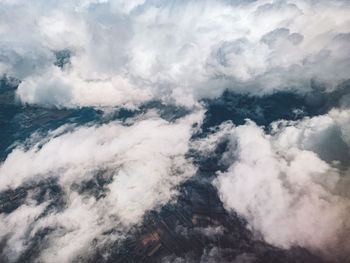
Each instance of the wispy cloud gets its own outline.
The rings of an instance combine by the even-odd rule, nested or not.
[[[44,262],[70,262],[76,257],[88,253],[105,242],[124,238],[131,227],[141,222],[144,212],[168,203],[177,193],[177,185],[194,173],[196,168],[184,156],[188,149],[189,140],[192,133],[192,125],[201,121],[203,114],[200,112],[189,115],[172,123],[162,120],[154,113],[150,112],[144,116],[129,120],[127,125],[119,122],[113,122],[100,126],[80,127],[58,134],[53,131],[52,136],[25,150],[18,146],[0,166],[1,190],[34,184],[49,178],[55,178],[62,191],[65,206],[51,210],[47,210],[52,201],[52,197],[44,196],[45,202],[39,202],[29,194],[26,202],[10,214],[1,214],[0,237],[7,239],[4,251],[8,261],[15,261],[29,247],[35,235],[46,229],[52,230],[45,238],[45,242],[41,242],[40,257]],[[98,196],[83,190],[86,183],[94,179],[99,172],[104,178],[103,195]],[[103,235],[104,232],[113,230],[110,235]]]

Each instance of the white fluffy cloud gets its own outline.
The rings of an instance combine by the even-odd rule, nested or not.
[[[4,251],[10,262],[15,261],[38,231],[48,228],[55,230],[45,238],[43,245],[47,245],[39,257],[45,262],[69,262],[82,253],[86,255],[104,242],[122,238],[131,226],[140,223],[145,211],[156,208],[170,201],[177,193],[176,186],[195,172],[195,167],[184,156],[188,149],[189,140],[192,133],[192,125],[201,121],[203,112],[194,113],[172,123],[162,120],[154,113],[150,112],[144,116],[129,120],[126,125],[119,122],[113,122],[99,126],[83,127],[64,127],[51,133],[48,137],[26,150],[18,146],[0,166],[0,191],[37,182],[50,177],[57,178],[59,184],[63,189],[66,206],[62,211],[53,211],[45,215],[41,215],[49,203],[50,199],[39,205],[29,196],[26,202],[11,214],[0,214],[0,237],[8,239]],[[105,196],[99,199],[79,192],[76,187],[93,178],[94,174],[103,170],[107,175],[112,175],[111,181],[104,190]],[[118,230],[106,237],[101,234],[111,229]]]
[[[309,92],[311,80],[329,91],[349,78],[350,58],[350,5],[348,1],[280,0],[241,1],[211,0],[198,1],[142,0],[74,0],[50,1],[5,0],[0,2],[0,76],[8,75],[22,80],[16,93],[23,103],[38,104],[50,107],[115,106],[134,108],[143,103],[154,99],[191,107],[200,99],[218,96],[226,89],[260,95],[280,90]],[[0,214],[0,235],[9,243],[4,249],[9,261],[15,261],[37,232],[48,227],[54,229],[45,240],[47,244],[40,256],[44,262],[69,262],[82,252],[111,240],[122,238],[130,227],[140,222],[144,212],[170,201],[176,194],[176,186],[183,180],[194,173],[195,168],[185,155],[192,132],[192,125],[203,118],[203,112],[192,114],[173,123],[166,122],[152,113],[130,120],[128,125],[117,122],[96,126],[75,127],[65,126],[49,134],[47,138],[33,139],[34,145],[28,149],[18,145],[0,166],[0,191],[38,182],[54,176],[63,190],[67,208],[40,217],[49,204],[49,198],[39,205],[29,196],[23,205],[10,214]],[[350,196],[348,189],[349,181],[350,110],[333,110],[325,115],[294,122],[282,121],[273,123],[270,135],[251,122],[239,127],[224,123],[219,132],[201,141],[194,142],[193,147],[209,153],[224,135],[230,138],[230,149],[224,155],[221,161],[230,165],[228,171],[219,173],[215,184],[227,209],[236,211],[247,219],[250,227],[268,242],[286,248],[297,245],[333,254],[341,254],[348,249]],[[106,196],[99,199],[78,192],[74,187],[93,177],[100,170],[112,175],[112,180],[106,187]],[[70,60],[61,68],[55,65],[55,51],[70,50]],[[101,234],[112,228],[118,229],[107,238]]]
[[[343,147],[343,154],[349,154],[349,140],[347,131],[349,127],[349,110],[332,110],[329,114],[294,122],[283,121],[274,123],[271,134],[266,134],[262,128],[249,121],[245,125],[234,127],[229,124],[223,125],[223,129],[218,133],[230,139],[230,147],[222,160],[231,165],[227,171],[219,173],[214,183],[226,208],[230,211],[235,211],[246,219],[249,226],[257,236],[276,246],[287,248],[294,246],[302,246],[331,257],[337,257],[344,260],[349,253],[350,220],[349,164],[337,159],[333,149]]]
[[[114,105],[132,107],[154,98],[189,106],[193,105],[200,98],[218,96],[225,88],[262,94],[282,89],[296,89],[302,92],[308,89],[311,79],[319,81],[331,89],[344,80],[349,79],[349,31],[350,21],[348,17],[350,6],[347,1],[316,1],[282,0],[239,1],[235,4],[230,1],[211,0],[201,1],[158,1],[154,0],[116,1],[38,1],[34,3],[19,0],[0,2],[0,36],[3,40],[0,45],[0,73],[12,75],[21,79],[18,94],[23,102],[72,107],[81,106]],[[54,59],[53,50],[68,49],[72,51],[71,64],[60,70],[53,66]]]

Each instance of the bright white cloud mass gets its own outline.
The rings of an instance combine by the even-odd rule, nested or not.
[[[40,1],[33,2],[13,0],[0,3],[1,25],[0,72],[18,77],[22,80],[17,93],[22,102],[71,107],[77,106],[118,105],[130,107],[154,98],[189,106],[193,105],[198,98],[218,96],[226,88],[237,91],[263,94],[278,90],[296,90],[304,92],[310,89],[310,79],[320,82],[330,89],[348,78],[349,59],[349,16],[350,8],[347,1],[264,1],[170,1],[166,0],[134,1]],[[67,49],[71,51],[70,63],[61,70],[53,65],[55,58],[54,51]]]
[[[247,219],[249,225],[257,235],[262,235],[267,242],[287,248],[298,245],[321,251],[326,254],[348,254],[350,242],[350,217],[349,167],[332,158],[336,156],[335,151],[344,149],[343,156],[349,156],[349,136],[348,131],[350,120],[349,110],[345,111],[332,111],[324,116],[309,118],[295,122],[280,121],[272,124],[272,134],[265,134],[261,127],[249,121],[244,125],[235,128],[229,124],[225,124],[216,136],[227,136],[230,142],[228,150],[221,161],[230,163],[229,169],[225,172],[219,172],[214,184],[218,189],[222,200],[227,209],[236,211]]]
[[[13,104],[6,104],[0,90],[0,147],[9,142],[0,158],[0,262],[25,262],[24,251],[34,251],[35,240],[44,237],[29,260],[36,262],[88,262],[89,257],[106,246],[124,241],[141,224],[146,212],[159,210],[167,204],[176,202],[181,184],[194,177],[201,181],[202,166],[192,159],[193,152],[202,158],[215,156],[218,163],[210,170],[210,182],[229,216],[236,215],[246,223],[254,238],[281,249],[304,248],[322,258],[346,263],[350,255],[350,101],[349,93],[350,65],[350,2],[346,0],[125,0],[0,0],[0,80],[10,78],[18,80]],[[210,101],[221,97],[225,91],[240,96],[263,98],[279,93],[293,94],[302,98],[304,104],[290,109],[297,118],[277,117],[261,126],[251,119],[240,125],[233,115],[208,129],[203,125],[209,115],[221,120],[222,112],[210,112]],[[48,128],[46,134],[31,123],[29,109],[41,110],[78,111],[84,108],[103,111],[103,123],[96,119],[83,123],[63,122]],[[197,218],[189,219],[198,233],[215,243],[229,229],[210,218],[211,226],[196,226]],[[24,201],[10,212],[1,212],[3,195],[22,188],[27,192]],[[225,250],[214,244],[199,256],[201,262],[214,261]],[[327,101],[327,111],[308,110],[319,97],[311,97],[316,93]],[[228,262],[262,262],[245,251]],[[110,117],[120,108],[135,113],[123,120]],[[54,184],[60,194],[53,195],[38,189],[46,184]],[[228,108],[233,113],[246,106],[248,100]],[[90,181],[103,181],[94,193],[88,186]],[[187,262],[183,255],[176,255],[174,262]],[[175,115],[167,118],[162,115],[164,108]],[[224,141],[229,144],[221,153],[218,149]],[[152,241],[165,232],[158,229]],[[109,252],[99,252],[106,259]],[[29,118],[25,125],[20,121]]]

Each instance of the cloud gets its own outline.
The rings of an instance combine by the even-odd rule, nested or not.
[[[193,131],[192,126],[202,120],[203,112],[194,113],[170,123],[162,119],[154,111],[123,122],[114,121],[99,126],[95,125],[75,127],[65,126],[56,131],[51,132],[46,138],[29,140],[33,145],[25,149],[18,145],[0,166],[1,191],[23,187],[33,187],[37,184],[50,178],[56,179],[58,188],[62,189],[61,198],[64,206],[58,207],[51,195],[45,195],[40,203],[34,194],[28,194],[26,201],[12,213],[0,215],[1,239],[6,240],[3,255],[8,262],[15,262],[33,243],[42,231],[50,231],[41,238],[39,249],[39,259],[45,262],[70,262],[75,259],[86,257],[107,242],[114,242],[124,238],[132,227],[140,223],[145,211],[158,208],[176,197],[178,184],[195,173],[195,168],[190,161],[184,157]],[[99,196],[94,194],[98,187],[89,190],[89,183],[102,179],[102,192]]]
[[[19,143],[0,166],[0,192],[4,192],[23,187],[30,190],[25,202],[11,213],[0,215],[1,244],[6,243],[0,255],[9,261],[15,261],[41,237],[39,259],[45,262],[67,262],[80,260],[105,244],[125,238],[134,226],[140,223],[145,212],[173,200],[177,193],[176,187],[195,172],[195,167],[185,155],[191,146],[208,157],[222,141],[229,140],[228,149],[219,161],[227,170],[222,169],[214,183],[226,208],[243,216],[254,233],[274,245],[286,248],[301,246],[333,256],[344,256],[349,249],[349,180],[350,110],[336,108],[324,115],[297,121],[279,121],[272,124],[268,133],[250,121],[238,127],[226,122],[205,139],[190,142],[197,122],[199,128],[204,112],[196,112],[201,99],[218,97],[225,90],[257,96],[283,91],[312,95],[332,92],[344,96],[337,106],[347,105],[348,98],[339,87],[349,79],[350,57],[350,5],[348,1],[279,0],[243,1],[211,0],[198,1],[138,0],[64,0],[60,1],[40,0],[33,3],[23,0],[3,0],[0,5],[0,75],[20,79],[16,95],[25,104],[38,104],[45,107],[122,107],[134,109],[146,102],[157,100],[164,105],[174,104],[191,108],[193,113],[172,122],[164,121],[154,111],[123,122],[114,121],[101,125],[90,124],[79,127],[66,125],[44,137],[34,133],[24,146]],[[56,207],[50,194],[36,199],[35,186],[48,179],[55,180],[61,190],[62,206]],[[214,249],[206,252],[205,257],[214,258],[221,251]],[[249,255],[242,255],[236,262],[248,262],[254,259]],[[58,64],[57,54],[70,54]],[[206,229],[210,235],[218,229]]]
[[[22,102],[66,107],[110,105],[114,106],[137,107],[140,103],[153,99],[158,99],[168,103],[191,106],[200,99],[219,96],[224,89],[261,95],[279,90],[296,90],[301,93],[310,90],[310,80],[319,81],[330,90],[349,78],[349,20],[348,15],[350,6],[347,1],[255,1],[239,2],[213,0],[201,1],[121,1],[37,1],[34,5],[25,1],[1,1],[0,8],[1,20],[0,35],[4,40],[0,45],[0,73],[17,77],[22,81],[18,89],[18,95]],[[72,52],[70,64],[61,70],[53,66],[55,60],[54,51],[67,49]]]
[[[230,164],[228,171],[218,172],[218,177],[213,181],[227,210],[236,212],[247,220],[249,228],[259,237],[272,244],[284,248],[290,248],[294,246],[305,247],[329,257],[343,260],[348,257],[350,229],[349,215],[350,211],[349,178],[349,162],[342,155],[348,156],[350,147],[348,136],[349,110],[332,110],[328,114],[293,122],[281,121],[272,124],[270,134],[265,133],[262,128],[248,120],[244,126],[232,127],[228,133],[228,124],[224,125],[220,133],[231,141],[229,148],[223,156],[223,161]]]

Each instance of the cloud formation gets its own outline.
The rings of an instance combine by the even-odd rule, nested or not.
[[[222,161],[230,165],[227,171],[218,172],[218,177],[213,181],[227,210],[236,212],[247,220],[249,226],[257,236],[274,245],[284,248],[290,248],[294,246],[305,247],[329,257],[344,260],[349,256],[350,212],[350,202],[349,181],[350,176],[348,159],[340,159],[349,155],[349,140],[348,136],[349,122],[349,110],[332,110],[326,115],[309,118],[294,122],[282,121],[276,122],[271,125],[271,133],[265,133],[262,128],[250,121],[244,125],[235,127],[228,123],[224,124],[218,134],[229,139],[229,148],[223,156]]]
[[[349,170],[350,166],[350,115],[346,82],[350,80],[350,1],[302,0],[261,0],[257,1],[199,0],[40,0],[33,2],[22,0],[2,0],[0,4],[0,77],[16,78],[20,81],[15,94],[23,104],[36,104],[46,107],[104,107],[106,116],[116,108],[134,109],[145,103],[156,100],[166,107],[169,103],[190,108],[188,115],[174,121],[166,121],[152,111],[124,121],[112,121],[100,125],[89,123],[84,126],[64,125],[43,137],[35,133],[23,144],[14,141],[15,148],[0,165],[0,193],[11,193],[23,188],[26,193],[25,201],[9,213],[0,213],[0,260],[15,262],[40,239],[35,258],[44,262],[61,262],[82,261],[99,248],[125,238],[134,226],[140,223],[145,212],[172,201],[177,194],[177,186],[197,170],[186,154],[191,147],[208,156],[218,154],[215,150],[221,142],[228,140],[229,144],[216,167],[229,167],[218,172],[214,183],[227,210],[236,212],[246,219],[251,230],[270,244],[284,248],[301,246],[334,258],[349,256],[350,214]],[[327,92],[332,92],[334,101],[328,100],[323,113],[331,109],[327,114],[295,121],[279,120],[265,130],[252,122],[236,127],[231,123],[222,123],[210,136],[190,142],[194,131],[199,129],[203,116],[201,99],[218,97],[225,90],[257,96],[283,91],[302,94],[311,107],[317,104],[316,94],[323,105]],[[39,193],[35,186],[51,180],[59,190],[60,206],[49,192]],[[219,247],[205,251],[203,261],[212,260],[221,252]],[[236,262],[249,262],[255,260],[250,254],[242,254]],[[214,237],[220,228],[202,230]],[[304,116],[302,110],[298,108],[295,115]]]
[[[114,106],[137,107],[140,103],[153,99],[189,106],[195,104],[198,99],[218,96],[225,89],[262,95],[277,90],[295,90],[303,92],[310,90],[310,79],[332,89],[349,77],[349,31],[350,21],[348,17],[350,6],[347,1],[311,1],[287,0],[236,1],[212,0],[200,1],[161,1],[157,0],[113,1],[104,0],[70,1],[38,1],[34,4],[21,0],[0,2],[1,25],[0,35],[3,40],[0,44],[0,75],[5,74],[22,79],[17,94],[24,103],[34,103],[49,106]],[[71,50],[70,62],[60,69],[54,65],[56,50]]]
[[[201,121],[203,113],[197,112],[171,123],[159,118],[155,112],[150,112],[145,115],[130,119],[126,123],[112,122],[99,126],[94,125],[79,127],[64,126],[50,133],[47,138],[43,138],[26,150],[18,145],[0,166],[0,191],[37,184],[49,178],[55,179],[62,190],[63,207],[56,207],[51,195],[45,195],[40,203],[34,197],[36,193],[29,193],[24,204],[9,214],[0,214],[0,239],[6,243],[2,253],[5,261],[14,262],[28,249],[42,231],[49,231],[40,242],[39,257],[43,262],[69,262],[87,256],[103,244],[124,238],[131,227],[141,222],[143,214],[148,210],[155,209],[173,199],[177,193],[177,185],[195,172],[195,167],[184,156],[188,149],[189,140],[192,133],[192,125]],[[104,181],[102,195],[95,195],[86,190],[88,182],[95,181],[98,174]]]

